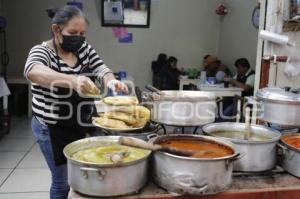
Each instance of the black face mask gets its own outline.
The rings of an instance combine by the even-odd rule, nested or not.
[[[63,50],[69,52],[77,52],[83,44],[85,40],[85,38],[84,36],[74,35],[62,35],[63,37],[63,41],[60,45]]]

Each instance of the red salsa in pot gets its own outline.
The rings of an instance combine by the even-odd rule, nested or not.
[[[298,135],[293,135],[291,136],[286,136],[282,138],[282,141],[287,144],[298,149],[300,149],[300,136]]]
[[[201,158],[216,158],[228,156],[234,154],[233,150],[229,147],[213,142],[199,140],[195,140],[181,139],[183,140],[175,139],[174,140],[170,139],[172,140],[167,140],[160,142],[159,141],[159,145],[176,148],[178,149],[195,151],[195,154],[190,157]]]

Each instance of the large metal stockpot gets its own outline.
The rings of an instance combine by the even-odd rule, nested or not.
[[[300,126],[300,94],[295,91],[294,93],[288,89],[277,88],[273,88],[264,88],[257,91],[256,96],[258,100],[262,102],[262,111],[259,117],[263,120],[272,123],[284,125],[295,126]]]
[[[282,159],[282,166],[286,171],[295,176],[300,177],[300,149],[294,147],[288,144],[283,141],[283,138],[287,136],[295,136],[300,137],[300,134],[290,134],[292,135],[287,135],[282,137],[281,142],[277,145],[283,150]]]
[[[152,173],[155,183],[171,192],[179,194],[199,195],[212,194],[224,191],[231,185],[232,179],[232,169],[233,167],[232,162],[240,157],[240,155],[236,153],[231,143],[218,138],[208,137],[210,136],[173,134],[174,135],[166,135],[151,139],[149,142],[154,143],[159,143],[166,140],[175,139],[184,139],[201,140],[201,141],[217,143],[231,148],[235,152],[231,155],[219,158],[198,158],[178,156],[169,153],[156,151],[153,156],[152,169]]]
[[[276,145],[281,135],[278,131],[263,126],[257,125],[251,125],[251,133],[258,135],[266,136],[270,137],[270,139],[262,141],[246,140],[233,138],[221,137],[232,142],[235,146],[237,151],[244,155],[243,157],[234,163],[234,171],[257,172],[269,170],[275,167],[277,159]],[[245,131],[245,123],[235,123],[226,122],[222,123],[214,123],[203,126],[203,132],[208,135],[218,136],[217,134],[212,134],[215,132],[228,131],[237,132],[235,131],[241,132]]]
[[[182,126],[198,126],[209,123],[214,122],[215,118],[216,108],[215,94],[211,92],[199,91],[160,91],[159,94],[153,92],[153,98],[151,110],[151,117],[152,121],[169,125]]]
[[[84,149],[106,145],[118,144],[119,136],[100,136],[98,137],[86,138],[74,142],[68,145],[64,149],[64,153],[67,159],[68,173],[68,181],[70,185],[74,190],[87,195],[96,196],[103,196],[108,197],[125,195],[138,192],[147,182],[148,170],[148,158],[151,152],[148,151],[144,158],[118,165],[110,164],[104,164],[88,163],[75,160],[70,157],[77,152]]]

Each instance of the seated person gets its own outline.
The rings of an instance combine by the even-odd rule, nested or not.
[[[166,90],[179,90],[179,77],[181,73],[177,67],[177,63],[178,59],[174,57],[172,56],[168,58],[167,64],[164,68],[162,73],[163,77],[163,81],[164,81],[163,85],[163,89]]]
[[[253,95],[255,79],[255,73],[250,67],[249,61],[245,58],[241,58],[237,60],[236,59],[235,65],[237,73],[234,77],[235,78],[225,77],[224,80],[230,83],[235,86],[243,89],[242,96],[251,96]]]
[[[204,56],[203,59],[202,66],[205,67],[207,60],[207,58],[211,56],[211,55],[208,54]]]
[[[167,55],[163,53],[160,53],[157,58],[157,60],[153,61],[152,62],[151,67],[153,76],[152,81],[153,86],[159,89],[163,88],[162,87],[162,71],[165,66],[166,66],[167,62]]]
[[[250,67],[249,61],[245,58],[241,58],[237,60],[236,59],[235,65],[237,73],[234,77],[234,78],[225,77],[224,80],[230,83],[235,86],[243,89],[242,93],[242,97],[247,96],[253,96],[255,79],[255,73]],[[223,101],[223,105],[224,109],[223,114],[225,116],[233,116],[233,110],[234,110],[232,98],[225,98]],[[217,121],[224,121],[224,118],[220,118],[222,119]]]
[[[217,59],[217,57],[210,55],[206,55],[204,58],[203,62],[204,66],[204,71],[206,71],[207,75],[207,77],[215,77],[217,72],[219,71],[223,71],[227,76],[231,76],[231,73],[227,66],[223,64],[222,63],[221,61]]]

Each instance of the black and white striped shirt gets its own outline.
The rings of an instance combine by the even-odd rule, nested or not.
[[[99,86],[102,86],[102,82],[104,75],[112,71],[105,65],[96,52],[91,46],[85,42],[79,50],[78,53],[78,63],[73,67],[68,66],[62,59],[58,58],[56,52],[47,46],[47,42],[43,42],[42,44],[34,46],[30,51],[26,62],[24,71],[24,75],[28,80],[28,74],[29,72],[35,64],[41,64],[46,66],[56,71],[66,74],[72,74],[77,75],[81,74],[85,67],[89,67],[93,75],[96,79]],[[57,87],[44,87],[32,82],[31,91],[32,89],[32,106],[33,114],[42,122],[48,124],[55,124],[60,117],[58,110],[59,107],[55,106],[55,104],[59,103],[59,99],[64,98],[57,93]],[[59,67],[58,63],[59,60]]]

